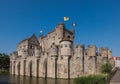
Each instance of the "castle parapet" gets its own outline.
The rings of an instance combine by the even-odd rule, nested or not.
[[[75,49],[75,57],[78,58],[83,56],[84,54],[84,45],[77,45]]]
[[[18,52],[16,51],[12,53],[11,52],[10,59],[12,60],[16,60],[16,59],[18,56]]]
[[[40,35],[39,40],[39,42],[37,38],[34,33],[32,36],[31,36],[23,40],[19,43],[17,47],[17,51],[12,53],[10,57],[10,74],[20,75],[27,76],[31,76],[49,78],[64,78],[66,79],[75,78],[79,76],[87,76],[85,75],[95,74],[99,72],[99,70],[101,63],[105,62],[109,62],[113,64],[114,66],[114,59],[112,59],[112,51],[107,49],[108,48],[99,48],[97,51],[97,47],[94,45],[88,45],[86,49],[84,45],[77,45],[75,49],[74,48],[74,36],[75,30],[69,30],[66,28],[64,23],[59,23],[55,28],[55,29],[44,36]]]
[[[102,48],[104,47],[100,48],[99,47],[99,52],[100,56],[104,58],[104,57],[108,57],[108,48]]]
[[[87,46],[86,52],[87,56],[96,56],[96,49],[97,49],[95,45],[88,45],[88,48]]]
[[[110,50],[108,50],[108,59],[111,59],[112,57],[112,51]]]

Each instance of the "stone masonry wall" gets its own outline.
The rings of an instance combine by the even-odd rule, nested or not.
[[[77,45],[75,49],[74,46],[74,30],[70,30],[72,31],[66,29],[64,24],[63,23],[59,23],[53,31],[48,33],[49,34],[45,36],[41,36],[38,41],[35,35],[33,35],[30,37],[22,41],[18,44],[17,51],[12,53],[10,57],[10,74],[15,75],[29,76],[40,77],[47,78],[45,77],[52,78],[65,78],[63,79],[71,78],[75,78],[81,76],[98,73],[99,72],[99,68],[101,64],[101,63],[110,61],[111,63],[115,62],[112,60],[112,51],[107,48],[99,48],[99,49],[94,45],[89,45],[86,49],[84,45]]]

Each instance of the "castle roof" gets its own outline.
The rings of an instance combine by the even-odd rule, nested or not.
[[[34,33],[33,35],[27,38],[22,40],[18,45],[24,42],[29,40],[34,37],[36,37]]]
[[[77,44],[76,47],[77,49],[79,46],[83,48],[84,46],[84,44],[79,45],[81,44]]]

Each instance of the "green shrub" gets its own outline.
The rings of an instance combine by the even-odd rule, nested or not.
[[[74,80],[74,84],[107,84],[106,76],[104,75],[88,75],[90,76],[86,76],[75,78]]]
[[[0,70],[0,74],[8,74],[10,72],[7,70]]]
[[[108,62],[107,63],[103,63],[102,62],[101,67],[100,71],[101,69],[101,73],[107,74],[111,73],[112,69],[112,64]]]

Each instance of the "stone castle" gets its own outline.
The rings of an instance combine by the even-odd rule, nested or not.
[[[64,23],[59,23],[54,30],[50,32],[45,36],[40,35],[39,39],[38,40],[34,34],[30,37],[21,41],[18,45],[17,47],[17,51],[11,53],[10,60],[10,73],[13,75],[19,75],[28,76],[53,78],[65,78],[63,79],[71,78],[75,78],[79,76],[82,76],[92,74],[99,73],[100,64],[103,62],[109,62],[113,63],[112,56],[112,51],[107,48],[103,48],[103,47],[98,49],[95,45],[90,45],[86,48],[85,49],[84,45],[77,45],[75,48],[74,43],[74,34],[75,32],[73,28],[70,32],[70,30],[66,29]]]

